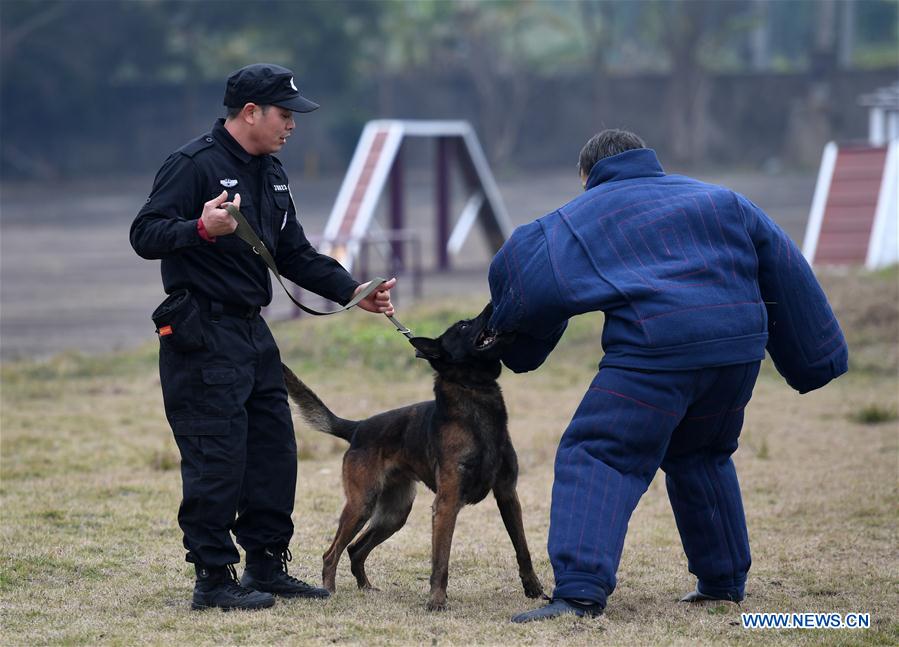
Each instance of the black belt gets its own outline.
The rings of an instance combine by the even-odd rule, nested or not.
[[[209,298],[201,294],[195,294],[197,301],[205,312],[208,312],[214,319],[219,317],[225,315],[246,319],[253,319],[260,315],[261,310],[261,306],[253,306],[234,304],[222,302]]]

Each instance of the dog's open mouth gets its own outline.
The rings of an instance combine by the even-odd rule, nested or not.
[[[478,350],[483,350],[491,347],[497,340],[498,334],[496,331],[486,328],[484,328],[478,336],[475,342],[475,348]]]

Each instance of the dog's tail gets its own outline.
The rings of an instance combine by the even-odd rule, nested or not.
[[[349,441],[358,423],[340,418],[333,414],[311,389],[304,384],[287,366],[282,364],[282,368],[288,393],[293,401],[298,405],[301,414],[308,424],[318,431],[336,436],[345,440]]]

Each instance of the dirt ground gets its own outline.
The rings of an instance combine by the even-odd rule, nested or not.
[[[508,617],[535,604],[521,593],[511,546],[491,499],[463,511],[458,522],[450,565],[449,611],[435,615],[424,610],[429,570],[431,493],[421,487],[407,526],[372,554],[368,571],[380,594],[356,591],[345,558],[338,572],[338,596],[320,605],[292,600],[257,614],[193,613],[188,609],[192,578],[183,557],[176,520],[180,491],[177,450],[163,416],[150,312],[161,297],[157,263],[139,260],[128,245],[128,228],[150,184],[150,178],[55,185],[0,186],[0,494],[4,554],[0,569],[0,642],[12,645],[51,644],[560,644],[899,644],[899,561],[896,550],[899,513],[899,276],[895,268],[884,272],[820,271],[820,277],[851,343],[851,373],[826,388],[803,397],[793,393],[766,362],[747,416],[737,460],[753,548],[753,566],[744,604],[686,607],[674,601],[692,587],[662,481],[656,477],[632,518],[615,594],[599,619],[512,626]],[[430,397],[431,373],[384,320],[355,312],[334,321],[308,319],[274,325],[285,359],[339,415],[355,418]],[[578,317],[545,367],[533,374],[501,376],[521,468],[519,488],[527,534],[538,574],[549,591],[553,576],[545,550],[555,447],[600,358],[598,316]],[[342,501],[339,473],[343,442],[313,432],[297,418],[299,472],[292,573],[318,583],[322,554],[333,535]],[[408,279],[397,293],[400,319],[420,334],[439,334],[450,322],[478,311],[486,297],[485,268],[490,255],[476,231],[456,262],[462,272],[425,279],[425,299],[413,303]],[[701,178],[731,186],[760,204],[800,242],[814,185],[813,175],[698,174]],[[570,199],[579,187],[569,171],[499,177],[500,188],[515,225],[537,217]],[[743,630],[741,612],[870,612],[873,626],[867,630]],[[322,230],[340,178],[293,181],[305,225],[312,234]],[[427,250],[433,247],[430,181],[413,176],[407,201],[410,222],[420,231]],[[270,320],[287,317],[286,300],[278,296]]]
[[[140,178],[107,178],[56,183],[52,185],[3,183],[0,194],[0,359],[47,357],[65,350],[93,353],[132,348],[153,338],[149,315],[163,297],[157,261],[140,260],[127,242],[130,225],[150,188],[153,176]],[[723,184],[749,196],[777,220],[796,241],[801,241],[814,187],[814,174],[717,173],[706,171],[695,174],[708,181]],[[571,169],[521,173],[498,178],[499,187],[513,224],[524,223],[562,205],[581,189]],[[455,263],[466,271],[445,275],[428,274],[423,284],[426,299],[468,294],[486,295],[486,267],[491,256],[479,231],[474,230]],[[341,177],[293,178],[293,190],[300,206],[301,220],[310,236],[321,233],[338,191]],[[410,170],[407,182],[407,223],[421,235],[426,269],[433,267],[433,184],[430,175]],[[269,320],[287,317],[292,309],[277,285]],[[405,308],[411,303],[412,283],[409,276],[400,276],[397,303]],[[453,210],[461,210],[464,196],[454,195]],[[371,267],[372,273],[385,271],[385,267]]]
[[[110,355],[61,354],[48,361],[4,362],[0,398],[0,452],[3,559],[0,568],[0,642],[11,645],[182,644],[623,645],[882,645],[899,643],[899,556],[897,550],[899,428],[896,419],[899,402],[899,274],[894,270],[878,273],[822,273],[822,278],[848,336],[851,351],[851,372],[818,392],[797,396],[766,362],[749,407],[737,461],[754,557],[744,603],[686,607],[675,600],[693,587],[660,476],[654,480],[631,520],[615,592],[603,617],[515,626],[508,617],[535,604],[520,591],[511,545],[491,499],[461,512],[450,561],[449,610],[438,614],[425,611],[429,570],[431,493],[421,487],[407,526],[372,554],[368,572],[381,593],[356,591],[346,558],[339,567],[337,596],[323,603],[288,601],[254,614],[189,611],[192,576],[185,562],[175,517],[180,495],[177,451],[163,416],[153,344]],[[354,418],[430,397],[431,371],[411,354],[404,339],[368,315],[351,312],[340,327],[321,319],[274,326],[286,360],[339,415]],[[551,591],[552,573],[546,553],[553,457],[558,440],[599,361],[599,316],[577,317],[547,364],[534,374],[501,376],[521,469],[519,487],[527,535],[539,577]],[[342,501],[339,470],[345,443],[310,430],[296,416],[299,453],[292,572],[312,582],[319,581],[321,555],[332,538]],[[741,627],[741,612],[870,613],[871,628],[864,630],[748,630]],[[482,305],[475,297],[412,305],[405,314],[417,333],[431,335]]]

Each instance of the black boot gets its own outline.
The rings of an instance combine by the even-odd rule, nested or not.
[[[732,593],[721,596],[708,595],[700,591],[698,585],[697,585],[696,589],[682,597],[679,601],[687,603],[699,603],[709,601],[721,601],[738,603],[743,600],[743,595],[738,596]]]
[[[514,623],[524,623],[551,619],[565,615],[574,615],[578,617],[596,617],[602,613],[603,609],[600,604],[589,600],[578,600],[563,598],[552,598],[542,607],[518,614],[510,620]]]
[[[315,587],[303,581],[289,575],[287,571],[287,563],[292,560],[292,556],[288,548],[274,550],[268,549],[257,551],[248,552],[246,567],[241,579],[242,586],[280,596],[293,598],[297,597],[323,599],[331,596],[327,590]]]
[[[236,609],[253,610],[272,607],[275,601],[272,595],[247,588],[240,585],[237,580],[235,568],[231,565],[216,567],[208,567],[197,564],[195,568],[196,572],[196,581],[191,609],[198,610],[217,607],[225,611]]]

